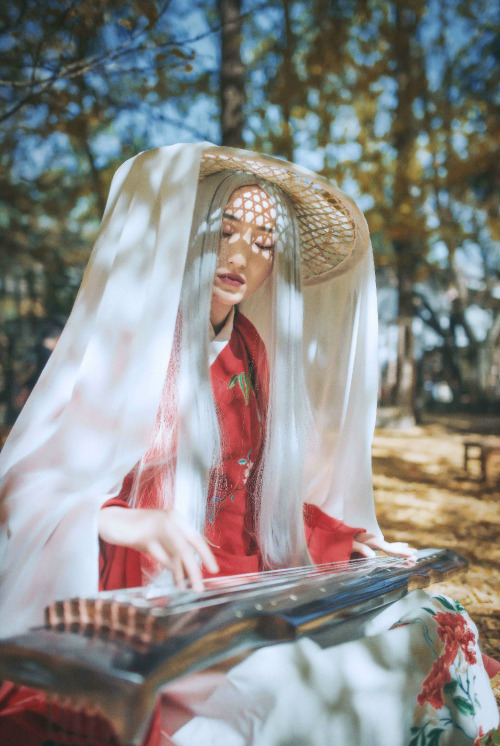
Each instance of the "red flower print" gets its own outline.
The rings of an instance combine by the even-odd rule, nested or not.
[[[449,668],[456,658],[459,648],[463,652],[467,663],[472,664],[476,663],[476,652],[468,646],[475,644],[475,636],[473,631],[468,628],[465,618],[458,613],[444,612],[439,612],[433,616],[438,625],[437,632],[439,638],[445,643],[445,649],[443,655],[435,661],[429,674],[422,684],[422,689],[417,698],[417,702],[421,707],[427,701],[435,710],[439,709],[444,706],[443,693],[443,686],[452,679]]]
[[[472,630],[468,628],[465,618],[459,614],[438,612],[434,617],[438,624],[437,634],[445,644],[445,654],[452,663],[460,647],[468,664],[472,664],[476,663],[476,652],[468,647],[475,644],[475,636]]]
[[[449,671],[450,662],[446,658],[445,654],[435,661],[429,674],[424,681],[422,686],[422,690],[417,697],[417,703],[422,707],[426,701],[436,710],[440,709],[444,705],[443,694],[443,688],[446,683],[451,680],[451,675]]]
[[[473,746],[481,746],[481,744],[480,739],[484,737],[486,735],[482,727],[483,726],[480,726],[478,735],[475,740]]]

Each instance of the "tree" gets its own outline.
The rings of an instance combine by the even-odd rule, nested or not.
[[[241,35],[242,29],[241,0],[218,0],[221,34],[220,83],[220,104],[221,144],[232,147],[243,147],[243,108],[245,100],[245,81],[244,68],[241,58]]]
[[[253,50],[250,74],[259,90],[246,105],[255,147],[293,158],[337,181],[365,210],[374,240],[376,263],[393,276],[398,298],[398,352],[396,381],[391,398],[406,418],[411,420],[416,394],[414,338],[416,318],[426,324],[419,334],[419,349],[440,340],[449,379],[454,381],[457,398],[466,387],[464,348],[467,352],[467,368],[482,343],[471,312],[481,308],[491,328],[495,318],[498,292],[499,184],[498,147],[498,21],[493,7],[484,0],[469,3],[444,0],[427,7],[405,0],[381,4],[371,0],[319,0],[306,4],[293,0],[274,0],[266,14],[254,15],[250,45]]]
[[[183,113],[214,94],[214,83],[204,63],[198,65],[196,45],[215,35],[203,9],[190,8],[191,23],[198,31],[187,34],[184,15],[167,0],[123,3],[81,0],[66,5],[54,0],[43,2],[6,0],[0,34],[1,145],[0,212],[5,238],[0,263],[0,318],[4,331],[0,344],[2,351],[9,349],[3,369],[4,407],[12,402],[12,383],[20,371],[14,369],[30,346],[41,319],[53,313],[68,315],[102,214],[111,176],[117,164],[147,147],[168,141],[168,133],[158,133],[174,126],[183,128],[184,136],[208,139],[217,131],[217,106],[206,106],[205,132],[192,127]]]

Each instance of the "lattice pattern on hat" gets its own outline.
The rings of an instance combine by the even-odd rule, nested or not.
[[[304,280],[327,273],[333,269],[349,255],[354,244],[355,236],[354,222],[346,205],[334,194],[334,188],[315,180],[291,165],[284,162],[282,167],[279,160],[261,156],[253,158],[244,154],[222,149],[206,150],[202,155],[200,178],[224,170],[242,171],[255,175],[280,187],[289,195],[296,210],[301,236],[302,264],[302,274]]]

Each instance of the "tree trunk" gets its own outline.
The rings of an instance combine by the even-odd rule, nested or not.
[[[291,0],[283,0],[284,22],[284,36],[283,69],[282,73],[290,83],[294,77],[293,63],[292,59],[293,55],[294,42],[291,21]],[[291,122],[291,97],[285,94],[282,105],[283,117],[284,155],[289,161],[294,161],[294,146]]]
[[[412,325],[414,315],[413,294],[413,281],[412,272],[401,262],[398,267],[398,288],[399,304],[397,326],[398,324],[398,336],[396,382],[393,403],[400,411],[401,417],[409,421],[414,419],[415,378],[416,370],[414,356],[414,341]]]
[[[244,77],[244,68],[241,58],[241,0],[218,0],[218,4],[221,27],[220,97],[221,117],[221,144],[232,147],[243,147],[243,107],[245,100]]]
[[[392,241],[395,254],[399,301],[398,320],[398,346],[396,380],[394,395],[394,404],[399,410],[399,415],[402,423],[414,424],[415,418],[414,408],[416,385],[416,367],[414,359],[414,343],[412,325],[414,315],[413,290],[416,258],[419,252],[406,221],[414,208],[413,200],[409,190],[410,180],[408,168],[411,161],[415,131],[413,105],[415,95],[414,84],[415,65],[410,44],[416,30],[417,18],[411,5],[395,3],[394,8],[395,21],[393,42],[396,65],[395,76],[397,84],[397,101],[396,116],[392,131],[392,144],[396,152],[396,167],[394,185],[393,207],[395,218],[399,226],[399,238]]]

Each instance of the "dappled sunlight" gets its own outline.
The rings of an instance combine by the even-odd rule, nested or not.
[[[433,588],[456,598],[464,605],[478,625],[483,652],[498,656],[500,651],[500,593],[498,589],[498,574],[500,570],[500,509],[500,487],[497,480],[500,473],[493,467],[488,484],[479,482],[474,464],[469,475],[463,470],[463,446],[464,434],[453,432],[444,426],[428,425],[404,431],[393,429],[376,430],[373,449],[374,487],[377,513],[382,530],[388,540],[406,541],[417,547],[441,547],[456,550],[469,559],[470,569],[466,576],[454,578]]]

